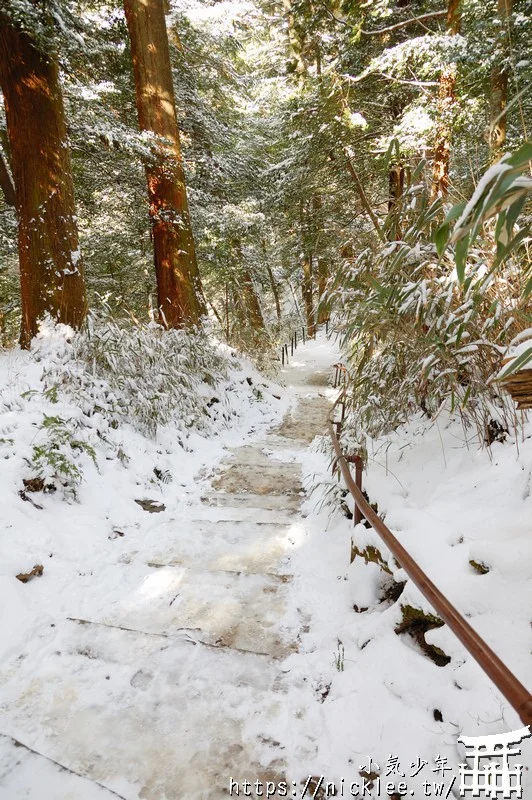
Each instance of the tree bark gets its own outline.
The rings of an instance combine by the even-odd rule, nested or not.
[[[160,321],[168,328],[178,328],[197,324],[206,310],[197,262],[189,212],[176,112],[163,0],[123,0],[131,44],[138,116],[140,129],[153,134],[152,157],[146,166],[150,218],[152,226]]]
[[[490,111],[490,126],[489,137],[491,160],[496,161],[502,156],[506,141],[507,123],[506,107],[507,105],[509,74],[508,60],[509,52],[509,27],[513,4],[513,0],[497,0],[497,15],[500,22],[501,30],[498,50],[491,76]]]
[[[439,121],[436,136],[436,140],[434,152],[431,197],[431,203],[440,197],[444,198],[448,195],[449,181],[449,170],[452,130],[452,113],[456,100],[455,90],[456,86],[456,64],[452,63],[443,68],[440,78],[438,106]],[[450,36],[460,33],[461,23],[460,0],[449,0],[447,11],[447,31]]]
[[[55,321],[79,328],[85,318],[87,309],[82,260],[80,256],[75,210],[71,165],[57,62],[37,49],[30,37],[13,26],[6,14],[0,13],[0,85],[3,93],[15,188],[15,196],[19,225],[18,236],[22,316],[20,344],[26,348],[38,330],[40,320],[47,314]]]

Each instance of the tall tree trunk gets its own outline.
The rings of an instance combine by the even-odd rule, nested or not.
[[[329,315],[329,310],[324,303],[321,302],[326,286],[329,274],[328,263],[327,259],[323,254],[325,245],[324,238],[324,219],[322,195],[317,193],[313,196],[312,205],[312,221],[314,232],[314,249],[317,254],[317,324],[325,323]]]
[[[275,303],[276,311],[277,318],[279,323],[281,322],[282,314],[279,294],[279,290],[272,271],[271,267],[267,264],[267,270],[271,288]]]
[[[298,30],[296,24],[296,12],[292,4],[291,0],[283,0],[283,8],[286,16],[287,24],[287,31],[289,44],[289,48],[294,60],[293,67],[291,66],[289,71],[295,72],[300,84],[307,73],[307,65],[303,54],[304,48],[304,43]]]
[[[165,326],[174,328],[197,324],[206,310],[196,256],[189,213],[176,112],[163,0],[123,0],[130,38],[136,90],[136,100],[140,128],[158,137],[153,145],[151,160],[146,165],[148,193],[152,226],[160,319]]]
[[[264,320],[251,273],[248,268],[244,268],[242,274],[242,288],[246,311],[249,324],[254,330],[258,331],[265,328]]]
[[[230,320],[229,309],[230,305],[229,300],[229,286],[226,281],[225,288],[225,301],[224,305],[225,309],[226,337],[227,341],[229,341],[230,335]]]
[[[318,264],[318,323],[321,324],[325,323],[329,317],[330,309],[328,305],[324,300],[324,296],[329,276],[329,269],[328,260],[323,257],[318,257]]]
[[[446,66],[441,72],[439,87],[438,112],[439,119],[434,152],[431,197],[431,203],[440,197],[444,198],[448,195],[450,153],[452,130],[452,114],[456,99],[455,91],[456,87],[456,64],[452,63]],[[450,36],[454,36],[460,32],[461,23],[460,0],[449,0],[447,11],[447,31]]]
[[[489,137],[491,160],[496,161],[502,156],[506,141],[507,121],[506,109],[508,93],[509,69],[508,63],[509,49],[509,27],[513,4],[513,0],[497,0],[497,15],[500,22],[500,33],[499,46],[491,76],[490,111],[490,126]]]
[[[389,170],[389,186],[388,209],[389,222],[388,233],[390,240],[395,241],[400,240],[402,236],[400,220],[400,212],[401,200],[404,189],[404,167],[402,163],[394,163]]]
[[[21,345],[27,347],[38,330],[39,321],[48,313],[53,320],[78,328],[85,318],[87,309],[82,261],[80,257],[75,211],[71,165],[57,63],[54,59],[39,52],[29,36],[13,26],[5,14],[0,13],[0,85],[3,93],[11,155],[19,229],[18,233],[22,314]]]
[[[302,265],[303,269],[302,294],[305,309],[307,333],[309,337],[315,336],[315,322],[314,313],[313,290],[313,272],[312,255],[304,258]]]
[[[303,271],[303,277],[301,285],[302,295],[305,312],[307,331],[309,337],[313,336],[315,332],[314,303],[314,289],[313,260],[312,247],[314,238],[311,232],[311,224],[309,208],[300,200],[300,231],[302,254],[301,264]]]
[[[235,307],[242,322],[248,325],[256,331],[264,330],[265,326],[264,320],[250,269],[246,266],[240,238],[235,238],[232,243],[236,260],[241,266],[241,282],[235,293]],[[239,294],[240,289],[241,297]]]
[[[268,253],[266,241],[263,237],[261,241],[262,250],[270,284],[270,285],[274,299],[276,309],[276,313],[278,321],[280,324],[282,314],[278,287],[274,277],[273,272],[268,262]]]
[[[221,316],[220,315],[213,302],[209,300],[209,304],[212,311],[218,323],[223,330],[224,328],[224,323]]]

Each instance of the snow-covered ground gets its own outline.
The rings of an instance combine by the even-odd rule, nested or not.
[[[407,781],[409,797],[430,797],[422,782],[445,783],[444,797],[463,758],[456,737],[508,731],[523,725],[445,626],[425,635],[452,659],[445,667],[436,666],[406,634],[395,634],[405,604],[432,611],[409,581],[397,601],[378,602],[387,573],[358,556],[350,566],[352,523],[329,503],[337,492],[329,470],[329,457],[312,438],[325,431],[326,412],[336,393],[326,385],[339,352],[322,337],[299,348],[281,374],[282,388],[264,380],[245,362],[235,369],[228,384],[237,387],[232,427],[216,426],[208,436],[189,433],[183,450],[171,425],[151,439],[126,425],[109,434],[119,438],[127,458],[98,458],[98,469],[87,454],[76,500],[42,492],[19,494],[43,413],[52,414],[48,399],[25,393],[38,388],[43,366],[26,353],[7,353],[0,358],[0,376],[13,405],[4,403],[0,421],[3,524],[0,569],[0,799],[5,800],[104,800],[113,796],[133,800],[219,799],[238,786],[240,795],[269,796],[301,796],[309,776],[323,776],[350,797],[350,783],[373,782],[372,797],[386,797],[385,781]],[[490,454],[464,442],[462,427],[442,417],[432,423],[420,418],[395,434],[370,444],[366,488],[388,524],[436,582],[526,685],[532,683],[529,655],[532,548],[530,541],[532,440],[494,445]],[[405,579],[375,535],[361,526],[354,532],[358,549],[375,544],[398,581]],[[76,414],[76,404],[63,399],[52,404],[55,415]],[[24,585],[14,577],[38,564],[45,571]],[[523,744],[522,764],[531,765],[531,740]],[[155,514],[134,501],[164,504]],[[532,789],[529,769],[523,780],[525,799]],[[243,780],[264,782],[248,794]],[[447,795],[458,797],[458,778]],[[490,570],[481,575],[469,560]],[[411,778],[419,759],[428,762]],[[397,773],[386,762],[399,758]]]
[[[522,729],[523,723],[446,626],[428,631],[424,638],[451,658],[447,667],[434,664],[407,633],[394,633],[402,618],[402,605],[435,612],[395,562],[376,533],[337,514],[331,519],[328,507],[317,513],[331,483],[321,452],[305,451],[302,464],[309,481],[323,483],[307,502],[307,538],[291,562],[298,579],[299,603],[310,616],[310,629],[298,653],[286,665],[311,687],[318,702],[309,702],[302,720],[293,715],[296,742],[309,730],[320,731],[314,756],[304,762],[294,750],[292,766],[304,774],[323,775],[339,787],[343,777],[346,796],[349,781],[360,781],[372,757],[372,771],[382,779],[374,788],[375,796],[386,796],[385,783],[407,782],[407,796],[459,796],[459,763],[465,763],[463,744],[457,744],[457,737],[497,734]],[[490,452],[480,449],[472,431],[468,442],[460,422],[442,415],[432,422],[421,416],[387,437],[368,443],[368,463],[363,485],[387,524],[433,580],[527,688],[531,686],[532,541],[531,537],[532,425],[526,425],[522,441],[494,442]],[[351,535],[361,552],[370,544],[378,549],[396,581],[407,581],[398,601],[382,600],[391,578],[380,566],[359,556],[349,565]],[[532,796],[532,738],[522,742],[523,798]]]

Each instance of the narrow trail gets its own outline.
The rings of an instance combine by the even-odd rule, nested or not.
[[[309,618],[291,600],[290,556],[301,537],[303,488],[297,453],[305,450],[316,435],[323,432],[330,400],[323,391],[328,381],[330,353],[318,343],[300,363],[295,359],[283,376],[294,396],[292,407],[279,426],[260,439],[232,449],[205,483],[205,491],[183,530],[177,530],[172,546],[158,548],[152,537],[144,549],[123,559],[122,570],[129,569],[142,557],[137,580],[129,580],[110,597],[105,616],[87,621],[74,615],[56,626],[53,642],[42,641],[48,657],[42,663],[39,643],[10,670],[2,670],[0,681],[18,683],[18,700],[3,708],[1,730],[28,747],[14,747],[11,738],[0,738],[0,772],[3,776],[0,798],[11,799],[10,784],[27,788],[24,797],[37,798],[44,782],[56,800],[100,800],[114,796],[152,800],[219,800],[228,796],[229,780],[281,780],[285,777],[284,744],[267,736],[268,722],[284,712],[286,692],[298,692],[283,666],[283,659],[295,651]],[[309,354],[318,364],[309,367]]]

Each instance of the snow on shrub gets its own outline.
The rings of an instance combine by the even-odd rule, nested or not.
[[[87,329],[78,333],[66,326],[45,322],[34,342],[21,375],[22,390],[8,382],[0,389],[0,447],[5,457],[18,457],[23,462],[24,492],[59,490],[66,497],[74,497],[86,469],[98,467],[98,457],[128,459],[122,445],[124,425],[130,425],[141,435],[156,439],[161,428],[172,427],[171,440],[186,449],[190,431],[210,434],[234,420],[243,404],[260,400],[260,393],[249,376],[250,370],[229,348],[216,342],[204,331],[193,333],[180,330],[165,330],[156,324],[128,325],[93,315],[89,319]]]

